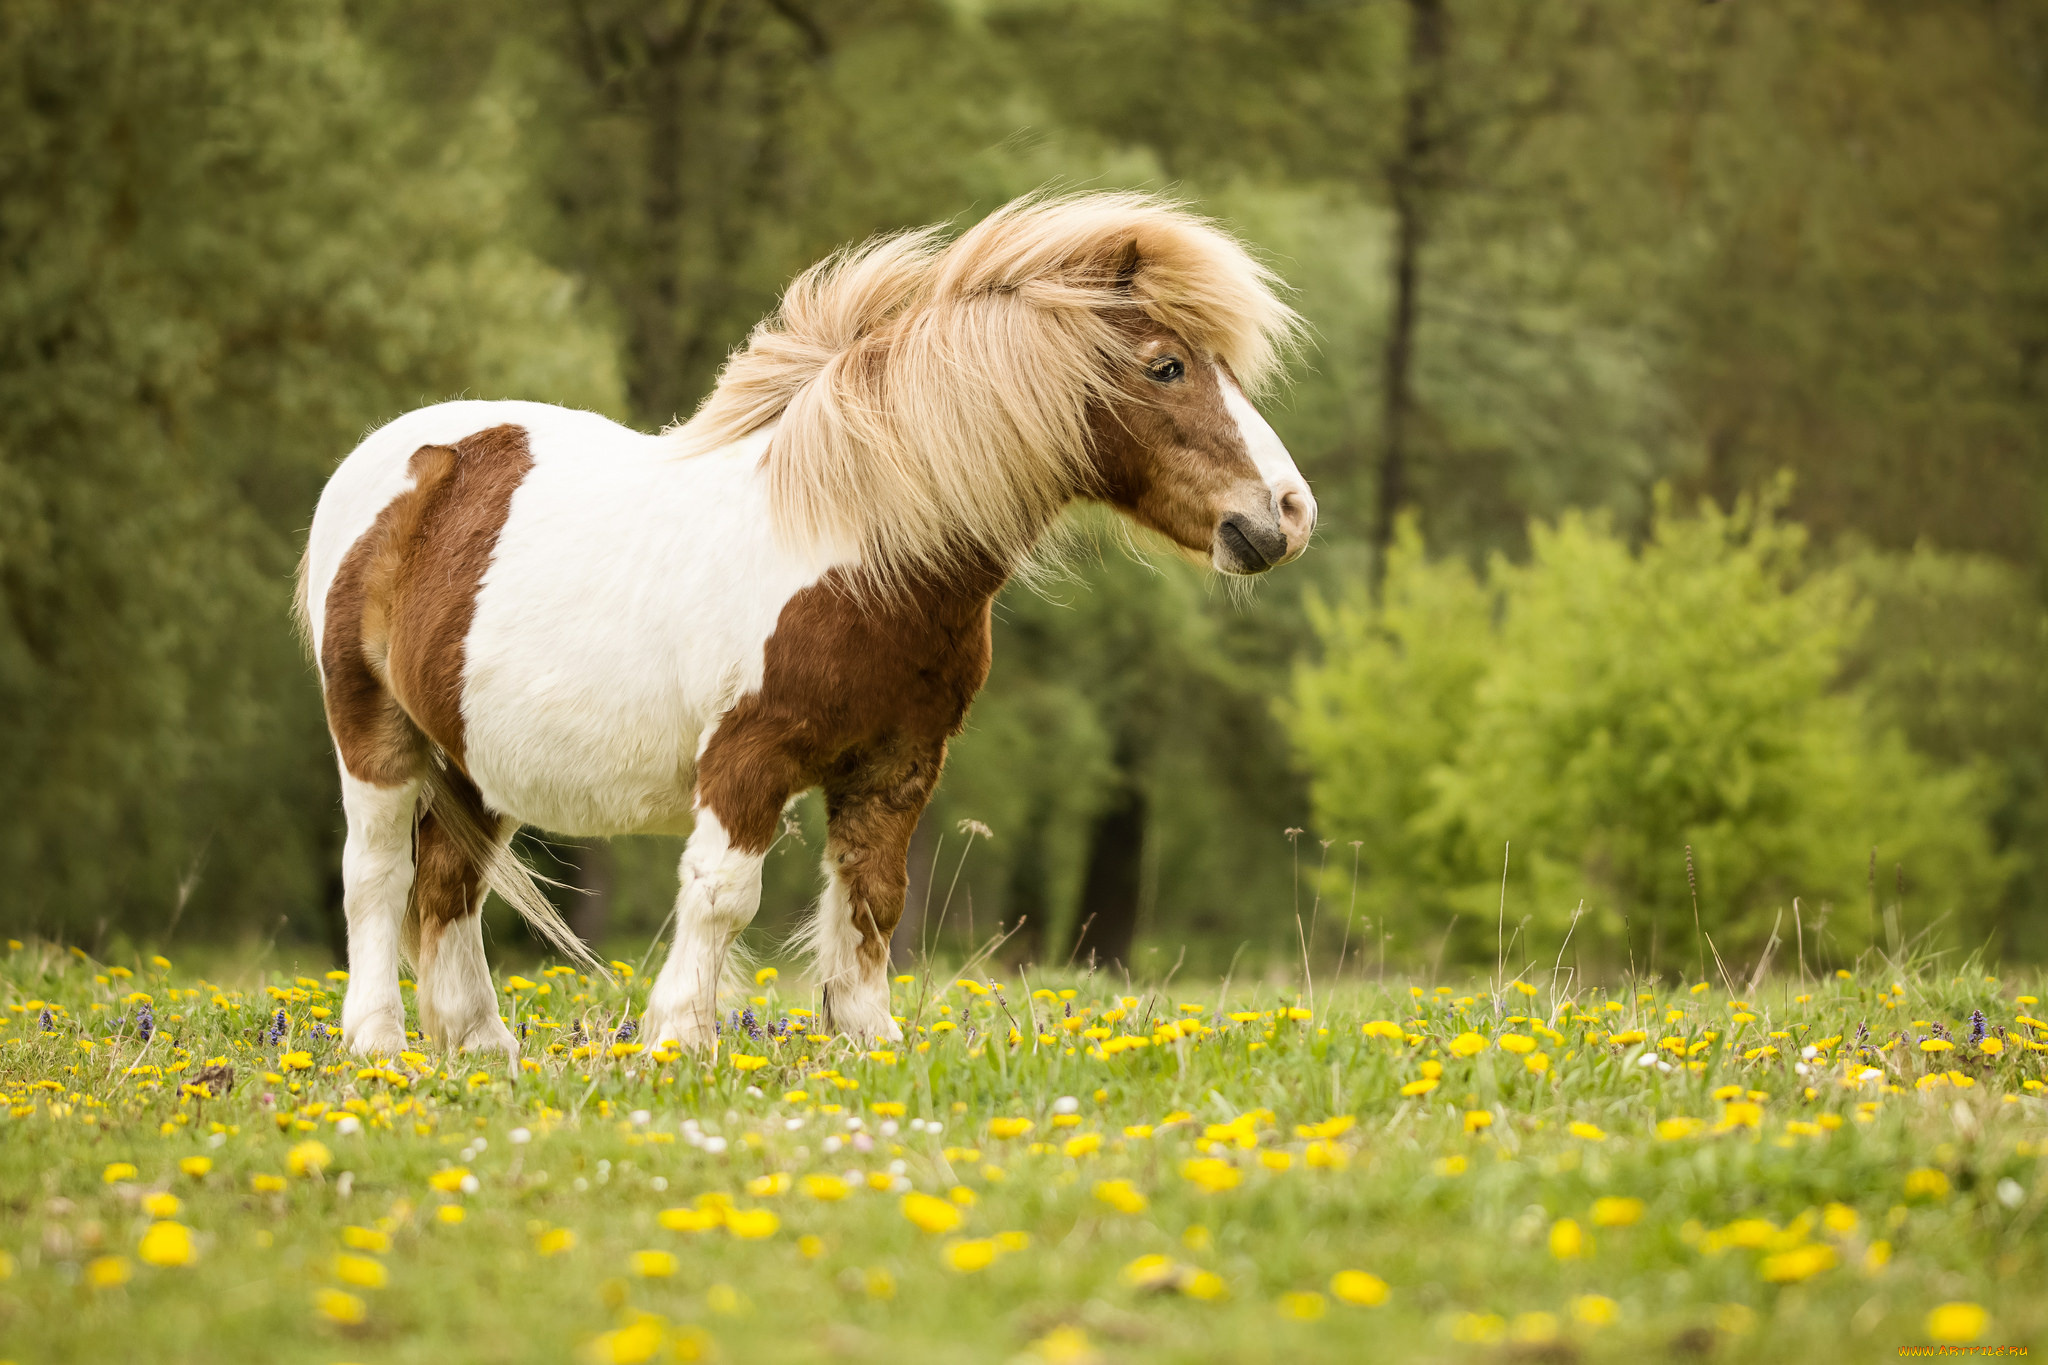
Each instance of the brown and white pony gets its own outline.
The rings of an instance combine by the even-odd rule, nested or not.
[[[1280,441],[1244,396],[1269,377],[1296,322],[1263,269],[1226,233],[1168,203],[1132,193],[1018,200],[949,242],[933,229],[892,236],[838,254],[798,277],[689,423],[652,437],[589,413],[529,402],[454,401],[409,413],[370,435],[339,467],[321,496],[301,570],[300,601],[339,758],[347,828],[343,865],[351,967],[342,1031],[357,1053],[390,1054],[406,1045],[399,954],[415,959],[420,1028],[444,1047],[516,1050],[487,973],[478,911],[495,889],[566,952],[588,956],[507,848],[519,824],[576,836],[687,830],[672,950],[650,992],[644,1039],[710,1045],[726,953],[757,907],[763,858],[793,797],[822,786],[830,813],[824,891],[805,939],[816,956],[827,1023],[860,1039],[896,1039],[884,969],[905,894],[907,843],[989,665],[991,600],[1069,503],[1088,498],[1110,504],[1226,574],[1258,574],[1303,552],[1316,504]]]

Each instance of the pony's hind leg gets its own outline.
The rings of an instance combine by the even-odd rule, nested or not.
[[[344,904],[348,930],[349,981],[342,1012],[343,1043],[360,1055],[393,1056],[406,1048],[405,1010],[398,986],[402,930],[414,877],[413,824],[420,783],[416,780],[383,787],[352,777],[344,767],[341,777],[347,831],[343,859]]]
[[[513,824],[487,811],[475,786],[458,772],[450,772],[419,819],[416,838],[416,872],[413,895],[418,927],[416,999],[422,1032],[448,1051],[495,1050],[516,1058],[519,1046],[499,1014],[481,934],[481,910],[486,891],[478,856],[483,844],[500,845],[510,839]]]
[[[650,1046],[673,1040],[689,1048],[706,1049],[715,1041],[718,988],[732,942],[753,918],[759,902],[766,841],[758,853],[736,845],[714,810],[701,806],[681,862],[674,943],[650,993],[643,1029]]]
[[[843,783],[827,783],[828,841],[823,865],[827,881],[813,924],[801,936],[815,953],[826,1025],[860,1040],[897,1041],[904,1036],[890,1009],[888,973],[890,939],[902,913],[907,887],[907,858],[910,841],[943,759],[939,756],[919,755],[887,765],[873,765]]]

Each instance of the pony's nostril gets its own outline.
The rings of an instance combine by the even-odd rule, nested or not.
[[[1314,519],[1313,506],[1306,493],[1298,489],[1289,489],[1279,500],[1278,508],[1281,521],[1291,532],[1304,532],[1312,528]]]
[[[1287,557],[1289,547],[1285,533],[1277,525],[1261,523],[1242,514],[1233,514],[1224,518],[1216,533],[1216,544],[1222,552],[1221,565],[1229,572],[1259,573]]]

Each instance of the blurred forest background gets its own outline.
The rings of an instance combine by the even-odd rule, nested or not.
[[[1318,546],[1243,602],[1097,516],[1063,579],[1000,601],[996,668],[918,840],[905,942],[965,945],[1019,924],[1006,955],[1218,969],[1235,954],[1404,964],[1494,956],[1499,901],[1520,957],[1573,949],[1587,964],[1695,971],[1694,906],[1731,964],[1796,931],[1809,959],[1915,937],[2038,959],[2048,947],[2048,6],[2027,0],[1065,0],[0,0],[0,923],[74,938],[339,940],[339,803],[314,680],[287,622],[291,572],[322,480],[368,427],[451,395],[553,399],[652,429],[687,414],[791,274],[844,241],[928,220],[964,222],[1041,185],[1168,188],[1242,233],[1289,281],[1314,341],[1267,409],[1322,501]],[[578,927],[636,959],[673,896],[674,840],[529,848],[584,893],[566,898]],[[786,929],[813,893],[820,821],[774,852],[760,929]]]

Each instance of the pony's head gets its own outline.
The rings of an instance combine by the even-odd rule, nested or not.
[[[1303,553],[1315,525],[1316,503],[1281,440],[1241,390],[1226,360],[1148,318],[1131,326],[1122,392],[1097,411],[1093,432],[1100,493],[1105,500],[1227,575],[1256,575]]]
[[[842,253],[806,272],[728,364],[714,393],[676,436],[685,452],[707,451],[777,422],[764,462],[778,524],[793,540],[850,547],[880,583],[952,571],[966,563],[1016,566],[1068,502],[1091,497],[1111,504],[1227,574],[1255,574],[1300,554],[1315,524],[1315,501],[1280,441],[1247,398],[1273,375],[1299,321],[1275,293],[1273,276],[1223,230],[1153,195],[1105,193],[1016,200],[948,243],[935,228],[888,237]]]

